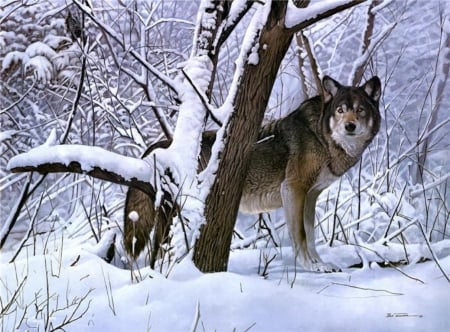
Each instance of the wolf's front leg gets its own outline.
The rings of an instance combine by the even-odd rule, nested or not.
[[[323,262],[316,250],[314,225],[316,201],[321,191],[309,191],[306,196],[304,207],[303,222],[305,233],[306,245],[309,257],[311,257],[311,267],[313,271],[322,272],[338,272],[342,270],[335,265],[331,263],[327,263]]]
[[[297,182],[292,182],[284,181],[281,186],[281,194],[283,206],[285,213],[285,217],[289,228],[289,232],[295,253],[296,258],[305,269],[316,272],[328,272],[339,271],[339,268],[331,264],[324,263],[321,259],[316,250],[315,246],[314,225],[315,203],[319,193],[310,194]]]
[[[291,240],[296,260],[298,260],[302,267],[308,270],[317,271],[321,269],[316,265],[320,262],[320,258],[315,251],[315,248],[312,252],[308,247],[308,236],[311,237],[310,230],[305,230],[304,217],[305,202],[307,196],[306,191],[299,182],[292,182],[284,181],[281,186],[281,193],[283,206]]]

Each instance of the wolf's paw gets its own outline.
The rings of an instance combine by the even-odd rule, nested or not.
[[[314,272],[328,273],[337,272],[342,272],[342,270],[338,267],[335,265],[331,263],[317,262],[315,262],[311,264],[311,270]]]

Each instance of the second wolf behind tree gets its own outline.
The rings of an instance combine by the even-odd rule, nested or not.
[[[331,262],[323,262],[316,250],[314,226],[316,199],[321,192],[353,166],[361,157],[363,152],[379,131],[381,119],[379,109],[379,101],[381,94],[381,83],[379,78],[375,76],[359,87],[344,86],[326,75],[322,80],[323,94],[304,101],[298,108],[285,117],[268,123],[261,128],[258,140],[251,151],[249,166],[240,203],[240,211],[248,213],[261,213],[283,207],[293,248],[297,259],[304,269],[319,272],[332,272],[340,269]],[[169,240],[169,230],[173,216],[177,213],[178,209],[167,196],[159,208],[155,210],[154,201],[155,197],[151,197],[137,189],[129,188],[126,198],[124,216],[124,243],[127,253],[135,259],[147,246],[150,250],[150,265],[154,265],[160,245]],[[201,153],[199,160],[199,170],[204,169],[211,154],[211,148],[215,139],[215,132],[209,131],[203,134]],[[144,157],[157,148],[167,148],[171,141],[162,141],[154,144],[144,153]],[[153,238],[149,238],[153,230]]]

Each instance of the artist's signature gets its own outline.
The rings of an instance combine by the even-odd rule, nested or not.
[[[421,314],[402,313],[401,313],[387,313],[386,316],[386,318],[397,318],[412,317],[423,318],[423,315]]]

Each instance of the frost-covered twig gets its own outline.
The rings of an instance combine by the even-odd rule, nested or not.
[[[427,116],[423,130],[420,137],[426,134],[429,128],[433,128],[440,120],[441,104],[443,104],[448,79],[450,72],[449,56],[448,51],[450,44],[450,22],[447,15],[440,12],[440,40],[435,62],[432,80],[425,97],[419,118],[419,122],[422,122],[422,112],[426,110],[425,105],[429,97],[433,106],[430,113],[426,112]],[[421,139],[421,144],[418,148],[416,168],[416,182],[419,183],[423,182],[426,161],[430,152],[430,148],[432,144],[432,139],[433,135],[427,135],[426,138]]]
[[[84,84],[84,81],[86,73],[86,56],[82,54],[82,62],[80,72],[81,70],[79,84],[78,84],[76,93],[75,98],[72,105],[72,109],[69,115],[64,132],[60,140],[61,144],[65,144],[69,134],[72,127],[73,121],[74,121],[76,112],[80,102]]]
[[[11,104],[5,108],[0,110],[0,114],[6,113],[7,112],[13,108],[21,103],[35,87],[37,83],[37,80],[34,80],[28,90],[24,93],[22,95],[19,99]]]
[[[409,275],[405,272],[400,269],[394,264],[390,262],[373,248],[371,248],[369,244],[362,244],[356,243],[355,246],[369,251],[373,253],[378,257],[384,262],[385,262],[391,267],[405,276],[411,279],[419,282],[423,284],[425,282],[415,277]],[[367,261],[366,261],[367,263],[369,262]]]
[[[70,314],[65,316],[63,321],[58,325],[52,326],[52,329],[49,331],[55,331],[64,330],[63,328],[70,324],[83,318],[83,317],[87,312],[90,308],[91,300],[89,300],[85,308],[80,312],[78,312],[81,306],[87,299],[90,294],[94,289],[89,289],[86,294],[84,294],[81,298],[75,297],[69,305],[69,301],[67,301],[68,305],[63,309],[68,309],[73,306],[75,306]],[[56,308],[52,313],[52,315],[59,311],[64,310]]]
[[[306,8],[298,8],[289,0],[284,23],[286,28],[291,31],[299,31],[321,20],[329,17],[344,10],[359,4],[367,0],[334,0],[322,4],[321,2],[316,2]]]
[[[157,120],[160,125],[163,132],[167,139],[172,139],[173,131],[170,124],[168,123],[167,119],[162,110],[161,107],[158,106],[160,103],[155,90],[152,85],[149,81],[147,77],[147,73],[144,68],[142,76],[138,74],[126,67],[122,66],[115,52],[112,44],[110,40],[110,36],[105,33],[105,39],[109,48],[111,52],[112,58],[118,67],[127,75],[137,83],[143,90],[148,100],[151,104],[151,107]]]
[[[405,184],[402,191],[394,210],[392,212],[390,217],[390,221],[389,221],[385,231],[384,234],[384,238],[386,238],[388,234],[394,220],[395,215],[397,214],[405,192],[407,185],[408,184]]]
[[[218,35],[217,41],[214,44],[217,51],[228,38],[232,32],[241,20],[244,17],[255,2],[254,0],[234,0],[231,5],[227,19],[223,21],[222,26],[218,29],[221,31]]]
[[[231,246],[231,249],[240,249],[249,247],[251,245],[257,241],[265,238],[269,235],[267,234],[253,233],[252,235],[247,237],[240,240],[234,241]],[[271,225],[270,228],[273,232],[273,230],[278,230],[286,225],[285,221],[284,220],[274,225]]]
[[[16,205],[12,209],[12,211],[3,225],[0,231],[0,249],[3,247],[10,232],[14,226],[20,213],[21,208],[28,198],[29,188],[31,184],[32,177],[32,173],[30,173],[23,187],[21,192],[20,197],[17,201]]]
[[[422,188],[414,190],[413,190],[409,193],[410,197],[415,197],[423,193],[424,191],[429,190],[436,187],[450,179],[450,173],[447,173],[435,181],[429,182],[431,183],[424,184]]]
[[[26,181],[23,187],[19,198],[16,204],[9,215],[7,220],[3,226],[0,231],[0,249],[3,247],[9,234],[20,216],[20,212],[23,206],[29,198],[41,184],[45,178],[47,173],[40,176],[33,184],[31,187],[31,183],[33,176],[32,171],[28,176]]]

